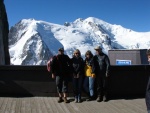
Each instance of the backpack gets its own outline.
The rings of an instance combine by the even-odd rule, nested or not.
[[[58,56],[54,56],[50,58],[47,63],[47,71],[50,72],[51,70],[51,64],[54,58]]]

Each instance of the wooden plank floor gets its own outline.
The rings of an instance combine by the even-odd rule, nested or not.
[[[99,103],[95,101],[92,101],[88,102],[84,101],[81,103],[76,103],[73,101],[72,101],[69,103],[57,103],[57,97],[23,97],[19,98],[9,97],[0,97],[0,113],[147,113],[146,109],[145,100],[146,99],[129,99],[127,100],[123,99],[111,100],[107,102],[101,102]],[[68,98],[68,99],[73,100],[72,98]]]

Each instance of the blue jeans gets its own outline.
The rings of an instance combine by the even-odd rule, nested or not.
[[[75,98],[78,99],[76,98],[81,99],[82,85],[82,76],[78,77],[80,78],[73,78],[73,86],[74,90],[73,88]]]
[[[94,96],[94,84],[95,78],[91,77],[85,77],[84,80],[83,86],[84,90],[88,93],[90,93],[90,96]]]
[[[68,91],[68,78],[66,77],[60,76],[56,76],[56,80],[57,92],[60,93],[67,93]]]
[[[150,113],[150,110],[148,110],[148,113]]]

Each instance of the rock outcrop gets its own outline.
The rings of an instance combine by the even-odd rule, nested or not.
[[[9,27],[8,22],[7,15],[4,3],[2,2],[5,0],[0,0],[0,65],[10,65],[10,58],[8,46],[8,39]]]

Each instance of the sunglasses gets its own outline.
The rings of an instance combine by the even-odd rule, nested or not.
[[[80,53],[76,53],[74,54],[78,54]]]

